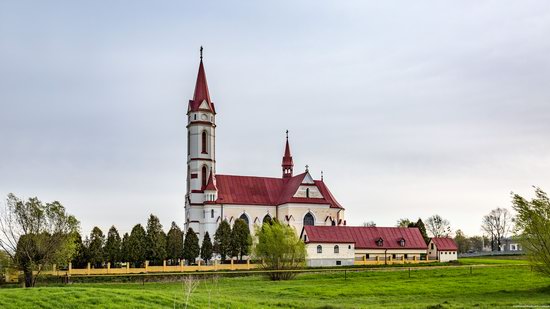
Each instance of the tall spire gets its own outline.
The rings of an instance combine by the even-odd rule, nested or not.
[[[206,75],[203,63],[203,48],[201,45],[200,52],[200,63],[194,92],[193,99],[190,103],[190,110],[194,111],[198,110],[203,101],[206,101],[210,110],[214,112],[214,106],[210,98]]]
[[[283,178],[288,178],[292,177],[293,173],[293,160],[290,152],[290,148],[288,138],[288,130],[286,130],[286,142],[284,155],[282,160],[282,164]]]

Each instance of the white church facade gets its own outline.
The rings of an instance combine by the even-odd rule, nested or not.
[[[238,176],[218,174],[216,170],[216,110],[213,102],[211,101],[201,53],[201,57],[193,99],[189,101],[187,114],[188,118],[187,131],[187,188],[185,200],[185,230],[192,228],[201,239],[207,231],[212,238],[221,221],[226,220],[232,225],[238,217],[247,222],[252,233],[255,225],[260,225],[266,220],[276,219],[293,227],[299,235],[305,225],[324,226],[336,226],[345,225],[344,209],[331,193],[323,180],[314,180],[307,169],[302,174],[294,175],[294,168],[287,134],[285,149],[281,165],[282,171],[281,177]]]

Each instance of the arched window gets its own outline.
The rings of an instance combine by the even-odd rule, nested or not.
[[[322,253],[322,247],[323,246],[319,245],[317,247],[317,253],[320,253],[318,254]]]
[[[265,215],[262,221],[262,224],[266,224],[266,223],[271,225],[273,222],[273,221],[270,215],[268,214],[266,215]]]
[[[248,226],[249,224],[249,220],[247,215],[243,213],[239,218],[243,220]]]
[[[202,168],[202,186],[203,188],[206,187],[207,181],[207,167],[204,165]]]
[[[308,225],[313,226],[314,224],[314,219],[313,215],[309,212],[304,216],[303,223],[304,226]]]
[[[306,198],[309,198],[310,197],[310,193],[309,188],[306,188]]]
[[[401,247],[404,247],[405,245],[405,239],[403,238],[401,238],[399,242]]]
[[[208,132],[204,131],[202,133],[202,151],[200,151],[204,154],[205,154],[209,153],[207,151],[207,133]]]
[[[211,218],[214,218],[214,209],[211,209]]]
[[[340,246],[336,245],[334,247],[334,253],[338,254],[339,252],[339,247]]]

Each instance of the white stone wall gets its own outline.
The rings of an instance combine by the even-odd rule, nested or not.
[[[445,262],[454,261],[458,259],[456,251],[438,251],[438,257],[440,262]]]
[[[354,248],[354,244],[346,243],[309,243],[305,245],[307,254],[306,259],[306,264],[313,267],[320,266],[340,266],[337,264],[338,260],[340,265],[353,265],[354,261],[354,256],[355,252]],[[322,252],[318,254],[317,247],[321,245]],[[338,253],[335,253],[335,246],[338,246]]]

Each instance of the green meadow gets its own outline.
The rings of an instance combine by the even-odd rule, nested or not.
[[[550,306],[550,279],[531,271],[529,266],[522,265],[525,261],[493,259],[462,259],[461,264],[492,264],[487,266],[437,268],[427,267],[412,270],[409,277],[408,268],[375,270],[347,271],[346,275],[342,272],[306,274],[298,275],[295,280],[274,282],[259,276],[224,278],[211,278],[199,280],[197,289],[189,296],[188,308],[365,308],[369,307],[414,308],[509,307],[513,306],[542,305]],[[180,281],[174,282],[101,283],[75,283],[68,285],[48,285],[30,289],[14,288],[0,288],[0,308],[185,308],[185,285]]]

